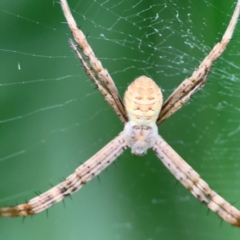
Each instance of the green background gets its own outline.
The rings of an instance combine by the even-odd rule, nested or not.
[[[35,192],[48,190],[51,184],[56,184],[71,173],[80,163],[85,161],[106,144],[123,129],[117,117],[100,95],[86,75],[68,44],[68,39],[71,35],[58,2],[21,0],[16,1],[0,0],[0,70],[1,74],[0,87],[0,206],[14,205],[36,196]],[[106,240],[153,240],[157,239],[210,240],[239,239],[239,230],[220,220],[218,216],[211,212],[178,183],[151,151],[144,157],[133,157],[128,150],[112,165],[100,175],[100,181],[96,178],[63,203],[57,204],[46,212],[24,219],[0,219],[0,239],[11,239]],[[86,34],[95,52],[114,79],[121,95],[133,79],[143,74],[151,77],[162,87],[165,98],[195,69],[221,36],[225,30],[234,8],[234,1],[213,0],[203,1],[169,1],[81,1],[69,0],[75,19]],[[197,170],[213,189],[240,208],[240,170],[239,131],[240,107],[239,94],[240,26],[238,26],[228,49],[212,69],[207,85],[191,102],[159,127],[159,132],[168,142],[193,168]]]

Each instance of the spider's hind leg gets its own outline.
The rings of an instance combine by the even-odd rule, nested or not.
[[[78,28],[76,23],[72,15],[66,0],[61,0],[61,3],[64,14],[75,41],[82,50],[83,54],[89,59],[89,64],[84,61],[82,56],[80,52],[73,43],[72,40],[70,43],[72,47],[77,54],[86,72],[97,86],[99,90],[105,98],[110,105],[115,111],[120,118],[120,120],[124,123],[128,121],[128,119],[125,108],[114,82],[106,68],[103,68],[101,61],[95,56],[94,52],[88,42],[86,37],[82,31]],[[90,69],[90,65],[91,67],[93,69]]]
[[[126,117],[124,117],[125,115],[121,112],[112,96],[102,85],[96,78],[96,77],[92,69],[88,66],[87,62],[83,59],[83,57],[77,47],[71,39],[69,39],[69,41],[70,45],[77,55],[77,56],[80,60],[84,69],[87,74],[92,80],[94,83],[96,87],[100,92],[108,103],[114,110],[119,117],[122,123],[124,124],[126,121]]]
[[[222,55],[232,37],[235,27],[238,21],[240,10],[240,0],[238,0],[237,4],[229,24],[220,42],[215,45],[210,52],[204,59],[201,63],[199,67],[193,72],[192,76],[184,80],[170,96],[164,103],[164,104],[157,120],[157,126],[161,123],[182,107],[186,103],[187,103],[193,94],[194,94],[205,85],[207,78],[213,63]]]

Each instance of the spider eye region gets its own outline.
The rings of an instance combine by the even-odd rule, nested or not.
[[[132,125],[138,125],[147,126],[152,123],[155,123],[159,115],[162,105],[163,101],[163,97],[160,89],[156,83],[151,79],[145,76],[140,76],[131,83],[125,93],[124,98],[124,102],[128,117]]]
[[[146,154],[148,149],[153,147],[156,141],[156,137],[158,136],[158,129],[156,124],[154,123],[148,126],[134,125],[131,124],[131,122],[129,122],[125,124],[124,131],[125,135],[127,138],[128,145],[131,149],[132,154],[136,155],[141,156]]]

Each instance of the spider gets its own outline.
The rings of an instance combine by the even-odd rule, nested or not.
[[[84,185],[100,173],[116,159],[123,151],[129,147],[133,155],[144,155],[151,147],[157,156],[175,177],[179,181],[197,198],[211,210],[216,213],[224,220],[235,226],[240,227],[240,211],[231,205],[224,199],[211,189],[205,181],[200,178],[199,174],[188,165],[171,147],[158,133],[157,126],[182,107],[191,97],[195,93],[205,85],[210,69],[214,61],[223,53],[231,38],[237,22],[240,11],[240,0],[238,0],[233,14],[231,20],[221,41],[215,45],[211,51],[205,58],[191,76],[183,81],[164,103],[161,90],[153,80],[145,76],[140,76],[131,83],[127,89],[124,96],[124,101],[121,100],[117,89],[110,75],[95,55],[84,34],[77,26],[68,6],[67,0],[61,0],[62,8],[66,19],[75,41],[77,45],[70,39],[70,44],[80,61],[85,71],[94,83],[107,102],[114,110],[124,125],[123,131],[109,143],[93,156],[81,165],[69,176],[62,182],[40,195],[32,199],[26,203],[11,207],[6,207],[0,208],[0,217],[9,217],[26,216],[36,214],[50,207],[78,190]],[[88,62],[84,59],[82,53],[88,58]]]

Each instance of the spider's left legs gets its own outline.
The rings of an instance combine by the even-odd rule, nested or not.
[[[114,109],[116,113],[119,117],[122,123],[124,124],[126,123],[126,119],[125,119],[115,103],[115,102],[111,94],[100,84],[99,83],[96,78],[95,75],[83,58],[81,54],[78,50],[76,46],[72,40],[70,39],[69,41],[70,45],[75,52],[77,56],[81,62],[84,69],[87,74],[92,80],[98,89],[110,106]]]
[[[214,62],[223,52],[231,39],[239,16],[240,10],[240,0],[238,0],[233,14],[229,24],[222,38],[221,42],[217,43],[208,55],[202,62],[199,67],[195,70],[190,78],[185,79],[171,95],[165,102],[163,106],[157,121],[158,125],[178,110],[189,100],[191,96],[204,86],[211,67]]]
[[[26,216],[36,214],[47,209],[56,203],[59,202],[66,197],[74,193],[80,189],[84,185],[91,180],[100,173],[107,167],[127,148],[128,144],[128,139],[125,134],[126,133],[122,132],[98,152],[93,156],[77,168],[74,173],[70,175],[62,182],[47,191],[32,199],[26,203],[15,206],[9,207],[4,207],[0,208],[0,217],[11,217]]]
[[[97,85],[102,85],[108,92],[112,97],[118,109],[118,111],[121,115],[121,120],[125,119],[124,123],[128,120],[124,106],[113,80],[107,70],[103,68],[103,67],[100,61],[95,55],[84,34],[80,29],[78,29],[77,25],[72,15],[68,5],[67,0],[61,0],[61,3],[64,14],[75,41],[79,45],[82,50],[84,54],[89,60],[90,66],[93,68],[92,73],[93,75],[97,74],[97,78],[95,75],[96,82],[93,80]],[[85,67],[84,67],[87,73],[89,74]],[[85,64],[87,65],[86,61]]]
[[[198,173],[194,170],[174,151],[162,137],[158,136],[156,143],[153,147],[153,149],[158,157],[174,176],[178,180],[189,190],[190,190],[192,194],[202,202],[207,205],[209,209],[216,213],[223,219],[233,225],[240,227],[240,211],[234,207],[210,188],[206,182],[200,177]]]

